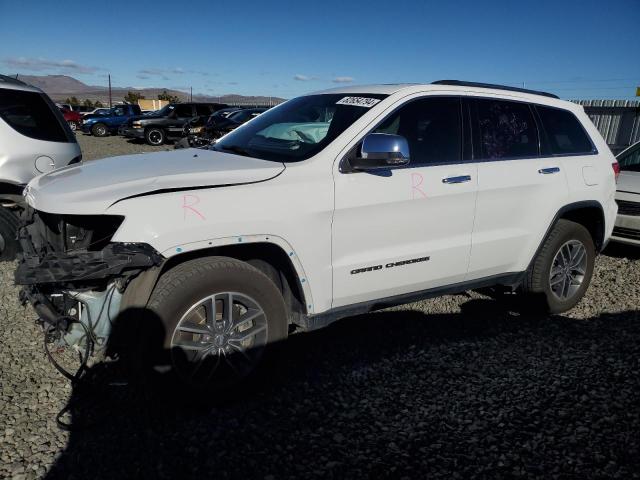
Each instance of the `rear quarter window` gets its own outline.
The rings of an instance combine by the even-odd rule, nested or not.
[[[589,154],[594,153],[595,150],[591,141],[581,124],[574,114],[569,111],[557,108],[536,105],[535,107],[540,118],[549,143],[552,155],[561,155]]]
[[[42,93],[4,89],[0,88],[0,117],[12,128],[21,134],[34,139],[46,141],[61,142],[75,142],[75,137],[66,127],[66,123],[59,118],[61,114],[57,113],[54,105]]]

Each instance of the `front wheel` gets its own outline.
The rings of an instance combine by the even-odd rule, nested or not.
[[[99,123],[95,123],[91,129],[92,134],[97,137],[105,137],[107,136],[109,132],[105,124]]]
[[[160,128],[148,128],[145,132],[145,139],[148,144],[154,146],[158,146],[163,145],[166,139],[164,130]]]
[[[592,276],[595,260],[595,246],[590,233],[583,225],[561,218],[554,226],[534,260],[533,264],[527,273],[523,288],[526,293],[538,294],[542,299],[547,310],[552,313],[560,313],[570,310],[582,299],[589,285]]]
[[[148,308],[161,323],[163,334],[162,348],[152,348],[146,361],[157,371],[170,371],[180,383],[199,390],[212,388],[219,391],[235,386],[254,375],[271,347],[287,337],[288,329],[286,309],[282,295],[276,285],[263,273],[249,264],[228,257],[206,257],[185,262],[170,270],[161,277],[151,297]]]

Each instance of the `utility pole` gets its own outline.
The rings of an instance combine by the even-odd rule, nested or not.
[[[111,81],[110,74],[108,74],[108,81],[109,99],[109,107],[112,108],[112,96]]]
[[[193,102],[193,97],[192,92],[193,94],[192,90],[193,90],[191,86],[190,89],[190,102]]]

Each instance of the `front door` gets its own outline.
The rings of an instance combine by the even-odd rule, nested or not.
[[[468,269],[477,185],[477,165],[464,161],[461,104],[460,98],[430,96],[410,101],[392,113],[371,132],[402,135],[407,139],[410,150],[410,165],[378,171],[343,173],[336,167],[334,171],[335,191],[335,208],[332,232],[333,286],[333,308],[413,292],[463,281]]]

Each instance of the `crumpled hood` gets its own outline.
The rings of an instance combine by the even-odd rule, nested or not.
[[[618,178],[616,189],[619,191],[621,191],[640,194],[640,172],[630,171],[622,171]]]
[[[173,151],[122,156],[90,161],[77,166],[66,167],[34,178],[25,189],[26,200],[35,209],[51,213],[72,214],[101,214],[117,201],[129,197],[162,190],[185,189],[207,186],[226,186],[264,181],[276,177],[285,169],[284,164],[237,155],[201,149],[182,149]]]

